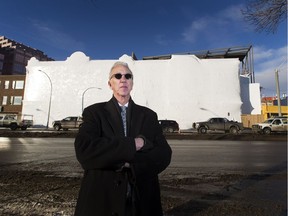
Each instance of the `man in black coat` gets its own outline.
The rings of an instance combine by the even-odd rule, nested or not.
[[[172,153],[171,149],[163,135],[162,130],[158,122],[157,114],[148,108],[135,104],[131,98],[130,93],[133,87],[133,75],[127,64],[123,62],[116,62],[111,69],[108,83],[114,95],[110,101],[92,105],[84,109],[83,114],[83,123],[75,140],[75,146],[76,156],[81,165],[84,170],[84,174],[75,211],[75,216],[133,216],[159,216],[163,215],[162,211],[158,176],[170,163]]]

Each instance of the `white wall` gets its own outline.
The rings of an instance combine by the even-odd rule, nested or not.
[[[261,99],[260,84],[258,83],[250,83],[249,78],[250,77],[244,76],[240,76],[241,90],[241,95],[242,101],[246,102],[242,104],[242,114],[261,114]]]
[[[242,104],[239,74],[239,59],[199,59],[193,55],[173,55],[171,59],[167,60],[133,60],[130,56],[124,55],[118,59],[127,62],[134,75],[134,87],[131,93],[133,100],[137,103],[149,107],[158,113],[159,119],[175,119],[179,124],[181,129],[186,129],[191,128],[193,122],[196,121],[206,120],[210,117],[218,116],[241,121],[241,108]],[[50,85],[49,80],[41,70],[45,72],[50,78],[52,82],[52,96],[50,118],[50,126],[52,125],[52,121],[72,115],[81,115],[82,111],[82,100],[84,97],[84,107],[97,102],[107,101],[111,98],[112,92],[108,86],[108,75],[111,67],[116,60],[90,60],[83,52],[75,52],[65,61],[40,62],[34,58],[28,62],[25,91],[23,105],[23,113],[34,115],[34,121],[36,125],[46,125],[48,112],[50,93]],[[88,90],[89,87],[95,87]]]

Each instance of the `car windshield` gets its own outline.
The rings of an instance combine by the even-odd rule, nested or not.
[[[264,123],[270,123],[274,120],[272,119],[268,119],[263,122]]]

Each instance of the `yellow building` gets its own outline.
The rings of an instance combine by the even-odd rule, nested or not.
[[[276,96],[272,97],[264,97],[261,99],[262,105],[262,115],[264,120],[275,116],[279,116],[279,113],[281,113],[281,116],[288,116],[287,109],[288,111],[287,101],[287,97],[282,97],[284,98],[280,99],[280,107],[277,106],[278,102],[278,101]],[[280,111],[279,109],[280,108]]]
[[[267,104],[263,105],[262,103],[262,114],[265,121],[267,119],[274,116],[278,116],[278,106],[272,105],[265,105]],[[280,106],[281,110],[281,115],[284,116],[288,116],[288,106]]]
[[[259,123],[264,121],[269,118],[277,116],[279,116],[279,112],[277,104],[277,97],[265,97],[261,99],[262,103],[261,108],[261,114],[257,115],[241,115],[241,119],[244,127],[246,127],[251,128],[253,124]],[[287,97],[281,99],[280,105],[281,104],[280,108],[281,116],[288,116],[288,110],[287,101]]]

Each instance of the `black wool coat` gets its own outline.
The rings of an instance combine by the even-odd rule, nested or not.
[[[79,131],[75,140],[75,148],[76,156],[84,171],[83,177],[75,211],[75,216],[125,216],[125,209],[127,185],[128,178],[126,173],[118,170],[125,162],[129,163],[133,174],[131,178],[136,188],[136,196],[137,216],[161,216],[162,212],[158,174],[164,170],[170,163],[172,153],[171,149],[163,135],[162,130],[158,122],[157,115],[154,111],[136,104],[130,98],[128,112],[128,137],[124,136],[122,120],[114,97],[109,101],[92,105],[86,108],[83,113],[83,123]],[[143,136],[145,140],[145,145],[142,151],[136,151],[134,137]]]

